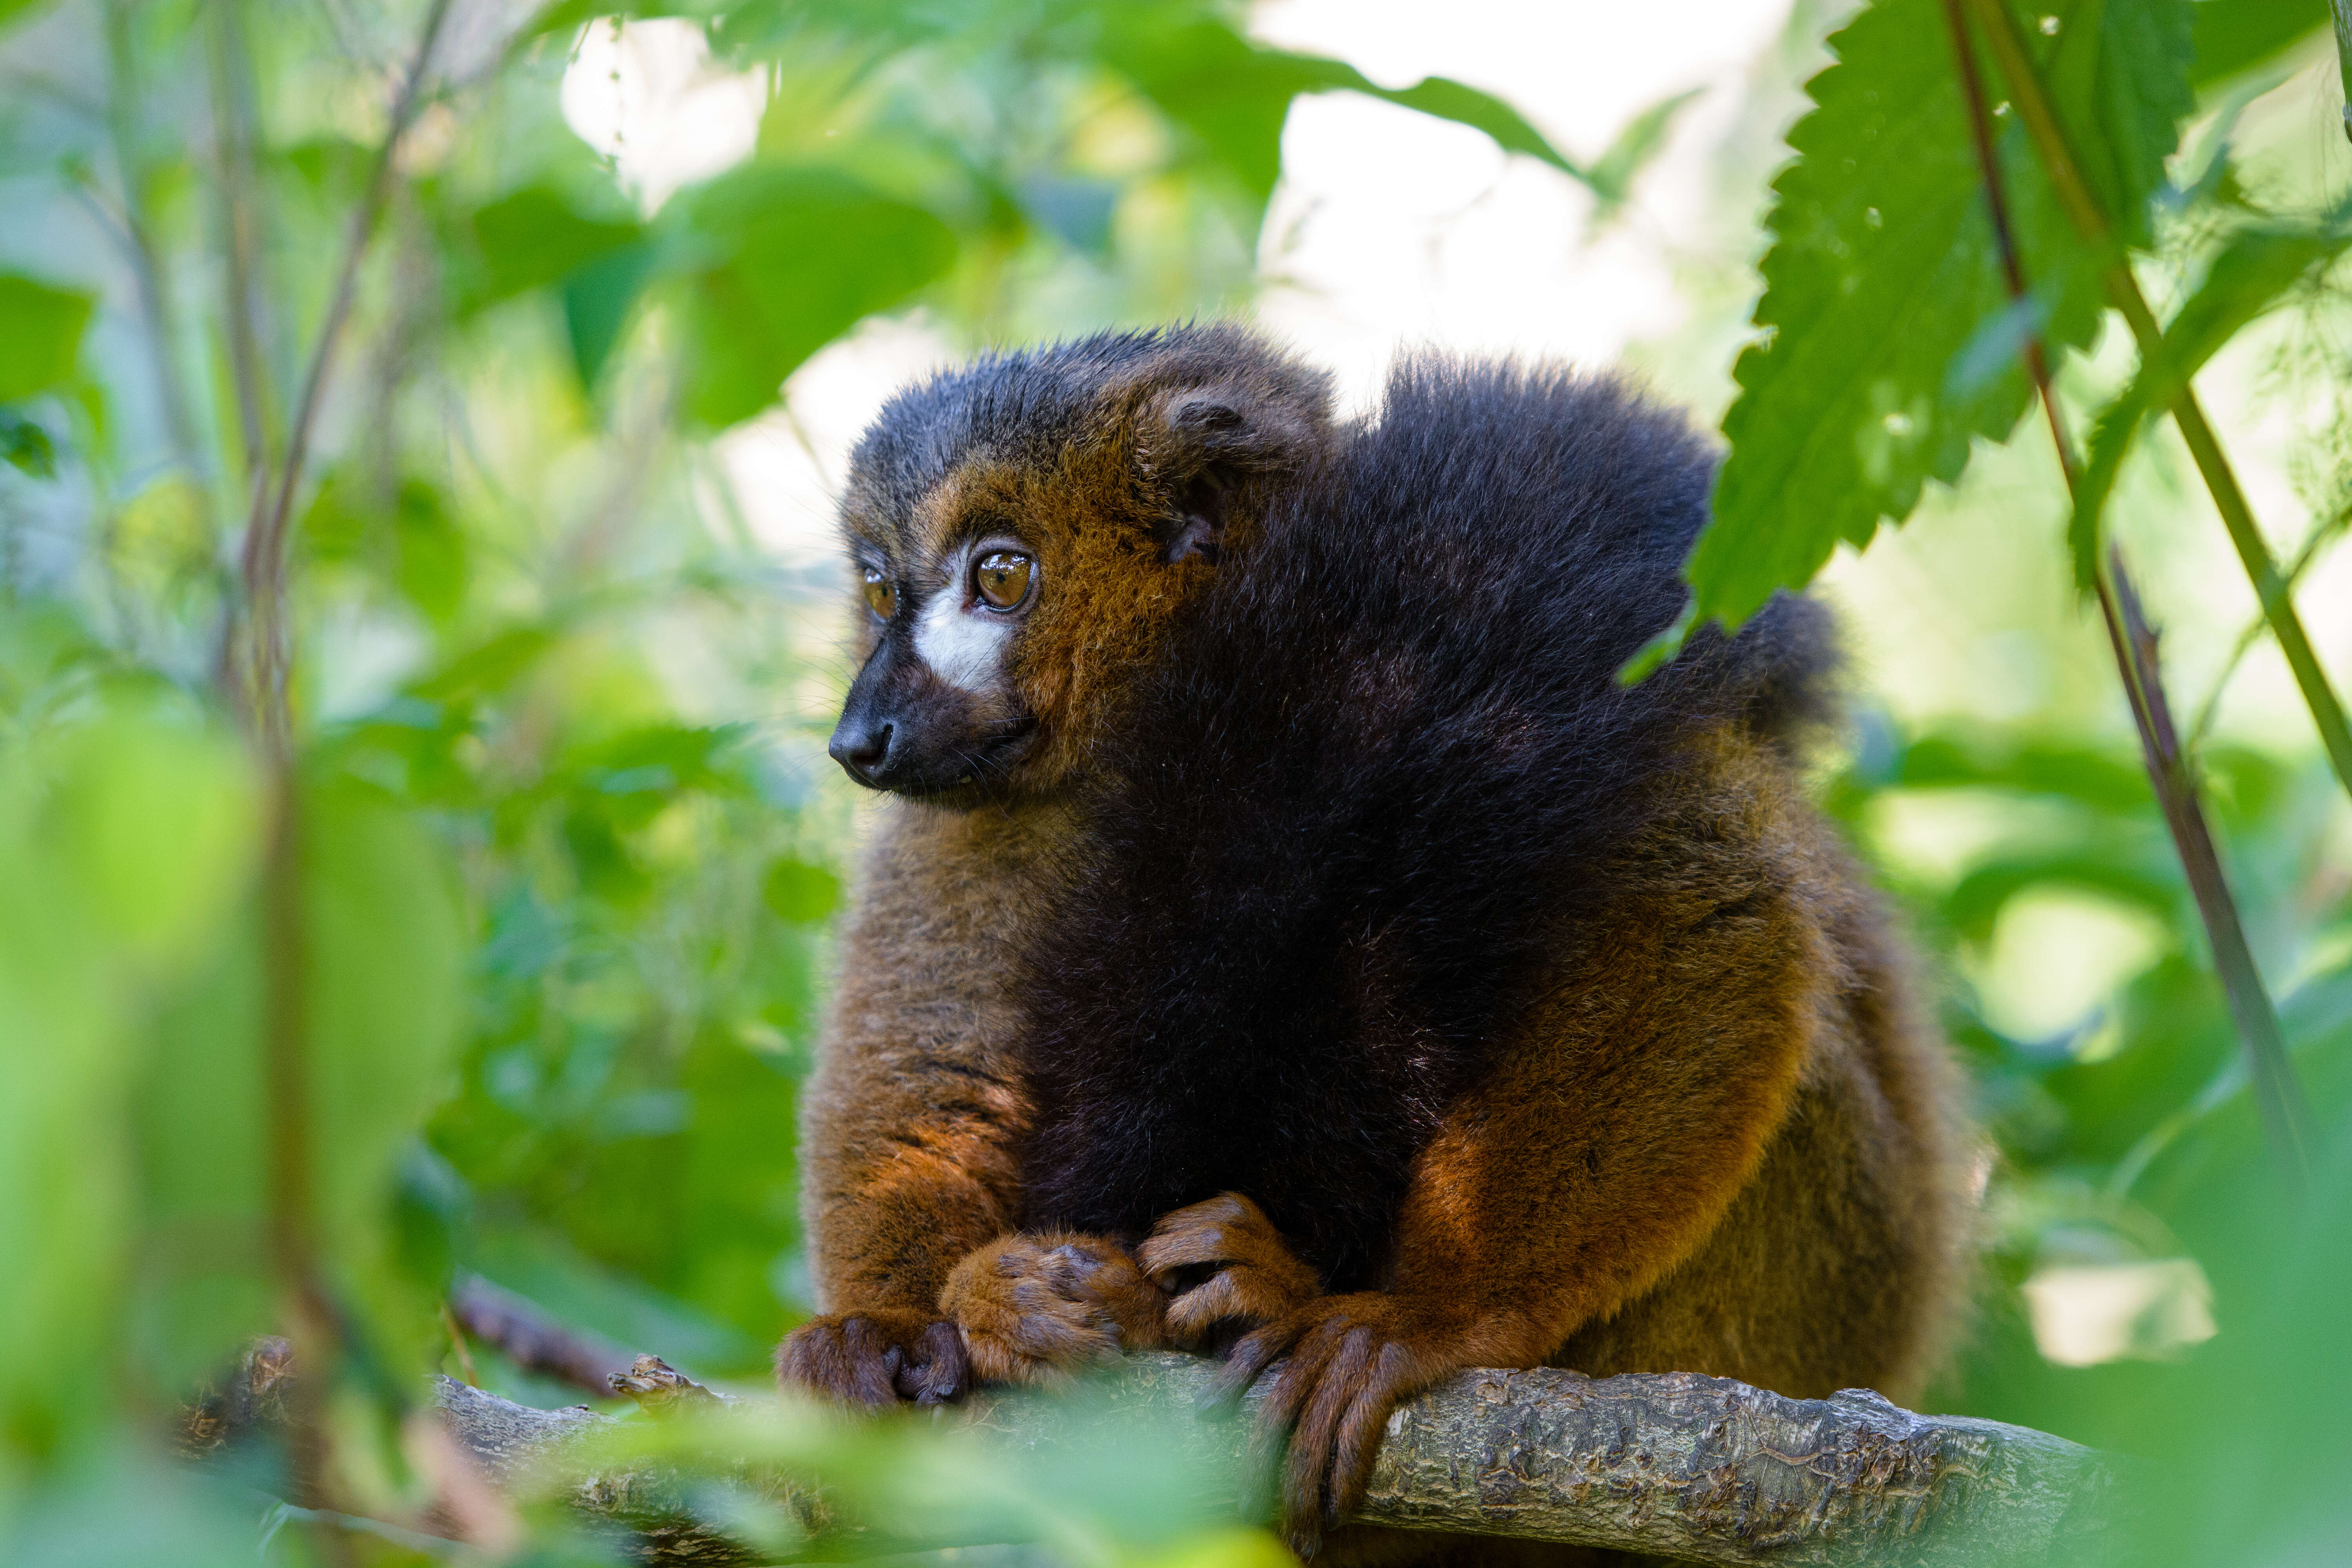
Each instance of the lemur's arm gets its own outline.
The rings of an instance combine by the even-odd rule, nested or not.
[[[822,1316],[798,1327],[778,1349],[780,1380],[859,1404],[951,1400],[973,1380],[1043,1382],[1118,1352],[1160,1343],[1163,1297],[1114,1240],[1088,1236],[1013,1234],[1027,1097],[1005,1041],[1015,1008],[1002,932],[1039,893],[1029,868],[1041,861],[1055,823],[984,812],[954,816],[899,810],[874,852],[859,907],[848,928],[832,1029],[803,1102],[803,1200]]]
[[[1633,1300],[1700,1245],[1748,1179],[1786,1109],[1835,978],[1801,840],[1774,833],[1768,802],[1720,803],[1720,808],[1635,851],[1629,889],[1513,1024],[1487,1076],[1457,1100],[1417,1161],[1396,1223],[1387,1289],[1311,1299],[1252,1331],[1234,1346],[1225,1386],[1234,1394],[1285,1354],[1264,1415],[1292,1431],[1285,1489],[1285,1517],[1302,1553],[1360,1500],[1385,1419],[1399,1400],[1464,1367],[1538,1365],[1579,1327]]]
[[[782,1380],[863,1403],[953,1398],[969,1380],[961,1342],[939,1308],[940,1291],[958,1261],[1009,1228],[1018,1184],[1017,1144],[1026,1110],[1018,1074],[1002,1045],[1011,1006],[997,928],[1007,914],[990,899],[1010,879],[973,878],[968,820],[905,807],[894,810],[869,859],[858,907],[845,929],[842,976],[825,1043],[803,1103],[803,1196],[818,1303],[824,1314],[795,1330],[776,1352]]]

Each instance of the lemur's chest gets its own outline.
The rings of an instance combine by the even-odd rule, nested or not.
[[[1240,1033],[1215,1040],[1180,1037],[1178,1030],[1134,1032],[1141,1049],[1111,1045],[1082,1059],[1061,1054],[1024,1062],[1034,1111],[1023,1163],[1024,1222],[1139,1238],[1162,1214],[1230,1190],[1250,1196],[1334,1289],[1372,1286],[1413,1160],[1467,1077],[1466,1052],[1444,1045],[1324,969],[1323,984],[1305,975],[1295,987],[1274,987]],[[1171,1007],[1171,1024],[1187,1011]]]

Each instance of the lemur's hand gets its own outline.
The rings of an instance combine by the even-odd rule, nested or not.
[[[1118,1244],[1105,1237],[1051,1232],[1008,1235],[969,1254],[952,1270],[941,1292],[940,1308],[959,1328],[970,1366],[983,1380],[1026,1384],[1054,1382],[1089,1366],[1116,1360],[1122,1349],[1150,1349],[1164,1342],[1164,1297]]]
[[[1314,1557],[1325,1529],[1340,1524],[1360,1506],[1388,1417],[1399,1402],[1478,1360],[1479,1338],[1458,1317],[1439,1314],[1420,1301],[1382,1291],[1321,1297],[1246,1335],[1234,1345],[1218,1384],[1223,1398],[1235,1402],[1274,1361],[1286,1355],[1257,1415],[1269,1436],[1288,1432],[1282,1497],[1285,1532],[1292,1548],[1303,1559]]]
[[[847,1403],[878,1406],[907,1401],[931,1405],[959,1398],[971,1381],[962,1342],[953,1324],[932,1313],[906,1309],[875,1308],[825,1315],[798,1326],[779,1345],[774,1363],[780,1384]]]
[[[1177,1344],[1196,1349],[1223,1325],[1251,1325],[1280,1319],[1320,1295],[1320,1282],[1313,1270],[1297,1258],[1255,1203],[1238,1194],[1229,1193],[1164,1215],[1137,1252],[1137,1261],[1161,1289],[1174,1293],[1166,1313],[1169,1336]]]

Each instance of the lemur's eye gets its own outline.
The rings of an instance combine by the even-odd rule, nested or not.
[[[973,569],[973,589],[985,603],[999,610],[1011,610],[1022,605],[1029,595],[1034,574],[1033,558],[1019,552],[1001,549],[989,552],[979,559]]]
[[[894,582],[882,571],[868,567],[863,571],[863,591],[866,602],[877,619],[887,622],[894,617],[897,605],[897,595]]]

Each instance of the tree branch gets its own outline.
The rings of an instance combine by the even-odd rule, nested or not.
[[[1805,1401],[1696,1373],[1637,1374],[1594,1380],[1562,1369],[1465,1372],[1406,1404],[1391,1420],[1359,1523],[1590,1545],[1718,1564],[1885,1565],[1917,1568],[2009,1561],[2085,1561],[2098,1556],[2116,1475],[2108,1457],[2041,1432],[1974,1418],[1913,1415],[1864,1390]],[[623,1424],[583,1406],[541,1411],[438,1377],[432,1398],[446,1430],[498,1490],[560,1499],[583,1524],[629,1531],[637,1560],[667,1565],[840,1559],[978,1542],[912,1538],[851,1517],[820,1491],[790,1478],[738,1467],[733,1477],[786,1509],[808,1535],[786,1559],[766,1557],[698,1518],[689,1502],[708,1494],[708,1479],[646,1460],[618,1466],[592,1448]],[[1051,1449],[1085,1442],[1091,1430],[1067,1403],[1034,1391],[992,1391],[968,1398],[951,1416],[1003,1450]],[[1131,1356],[1108,1377],[1108,1394],[1123,1415],[1197,1410],[1217,1370],[1205,1359],[1165,1352]],[[283,1416],[284,1357],[257,1354],[246,1365],[265,1389],[213,1395],[184,1431],[184,1448],[209,1454],[237,1435],[224,1411]],[[718,1404],[749,1405],[706,1390],[649,1356],[611,1382],[656,1416]],[[1201,1420],[1180,1424],[1203,1454],[1239,1472],[1254,1459],[1254,1422]]]

